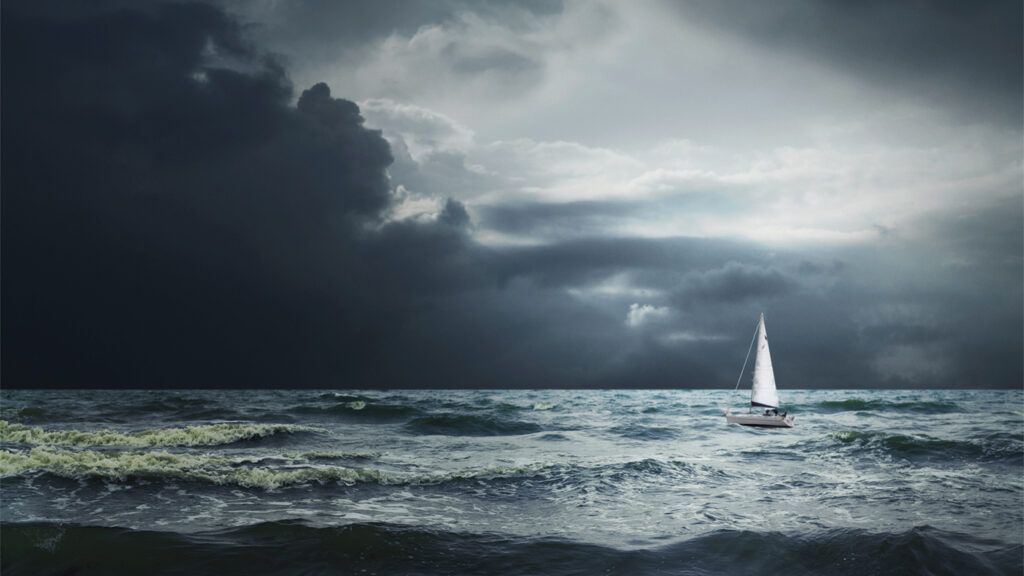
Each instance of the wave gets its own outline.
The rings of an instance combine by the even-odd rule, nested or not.
[[[98,421],[107,422],[131,422],[146,418],[159,418],[167,420],[226,420],[243,418],[235,408],[224,406],[215,399],[155,393],[145,397],[134,394],[111,401],[77,402],[71,405],[65,404],[61,407],[30,405],[14,410],[3,410],[4,417],[13,420],[32,423]]]
[[[631,482],[646,484],[656,482],[670,482],[698,477],[723,481],[731,477],[725,472],[711,465],[689,463],[681,460],[645,458],[631,461],[594,464],[537,463],[513,466],[470,469],[433,477],[431,481],[436,483],[455,484],[468,481],[477,485],[482,481],[497,486],[520,485],[529,488],[549,486],[561,489],[571,487],[578,489],[588,487],[599,492],[615,492]]]
[[[630,481],[645,483],[658,481],[669,482],[682,478],[711,477],[722,480],[728,477],[726,473],[712,466],[688,463],[680,460],[663,460],[649,458],[639,460],[587,465],[556,463],[539,463],[511,466],[469,469],[417,480],[416,483],[458,484],[462,482],[471,482],[476,486],[483,482],[496,486],[520,485],[529,488],[541,487],[578,488],[589,487],[600,492],[615,491]]]
[[[833,530],[807,534],[722,530],[656,548],[624,549],[551,537],[526,537],[458,532],[423,527],[368,523],[320,528],[296,521],[282,521],[191,534],[40,522],[2,524],[4,537],[0,543],[1,566],[5,574],[76,573],[86,567],[90,573],[118,574],[163,573],[171,568],[175,573],[262,574],[328,573],[503,574],[676,574],[687,575],[729,573],[759,574],[1012,574],[1022,572],[1022,546],[922,526],[900,533],[875,533],[858,530]]]
[[[341,393],[333,393],[328,393],[320,394],[317,398],[321,400],[344,403],[351,402],[371,402],[375,399],[367,396]]]
[[[434,486],[484,482],[502,486],[515,485],[527,480],[540,485],[577,486],[612,483],[613,487],[628,480],[670,480],[681,477],[712,476],[721,479],[728,475],[716,468],[677,460],[645,459],[625,462],[588,465],[540,463],[506,466],[477,467],[449,472],[411,473],[336,465],[332,462],[371,459],[374,455],[315,452],[282,455],[278,457],[229,457],[220,455],[161,452],[122,452],[57,449],[38,447],[28,451],[0,450],[0,479],[45,474],[75,480],[96,480],[129,484],[138,480],[155,481],[184,481],[269,490],[312,485],[338,484],[342,485],[369,484],[388,486],[409,485]]]
[[[546,411],[558,409],[558,404],[554,403],[536,402],[521,404],[506,402],[491,404],[492,405],[485,404],[481,407],[468,407],[471,408],[489,408],[501,412],[536,411]],[[446,406],[457,408],[466,406],[462,403],[444,402]]]
[[[117,410],[112,411],[105,416],[125,421],[136,421],[141,417],[152,414],[171,420],[198,420],[235,419],[241,417],[241,413],[236,410],[209,403],[198,399],[171,399],[155,400],[154,401]]]
[[[97,405],[96,410],[103,412],[111,412],[121,414],[135,414],[133,415],[167,413],[175,415],[191,411],[208,409],[212,406],[210,401],[206,399],[175,395],[154,395],[154,397],[145,401],[137,403],[111,402],[104,402]]]
[[[693,464],[678,460],[661,460],[649,458],[636,461],[631,461],[620,464],[605,467],[602,475],[618,479],[652,477],[671,477],[707,475],[723,478],[727,476],[725,472],[712,466]]]
[[[373,460],[381,456],[381,452],[346,452],[324,451],[308,451],[295,454],[290,454],[285,457],[316,461],[356,460],[364,461],[369,460]]]
[[[616,435],[639,440],[664,440],[677,438],[679,435],[679,431],[673,428],[656,426],[646,426],[635,424],[612,427],[608,430]]]
[[[290,412],[300,414],[313,415],[336,416],[367,422],[377,421],[384,422],[400,421],[421,413],[418,408],[397,404],[383,404],[370,402],[362,399],[346,399],[346,401],[325,406],[307,405],[302,405],[291,408]]]
[[[4,416],[21,422],[40,422],[63,419],[68,414],[56,410],[35,406],[25,406],[20,408],[3,410]]]
[[[274,468],[257,465],[267,459],[231,458],[214,455],[197,455],[162,452],[111,452],[54,450],[46,448],[35,448],[28,452],[0,451],[0,477],[8,478],[29,473],[45,473],[60,477],[78,480],[96,479],[123,483],[138,480],[179,480],[271,490],[298,485],[336,483],[351,485],[357,483],[400,483],[389,481],[386,474],[377,470],[334,466],[318,466]]]
[[[1011,434],[995,434],[973,440],[952,440],[935,438],[925,435],[914,435],[892,434],[874,431],[844,431],[830,434],[831,438],[843,445],[875,451],[899,458],[917,461],[937,460],[946,463],[955,460],[962,460],[1024,464],[1024,444],[1019,437]]]
[[[430,415],[416,418],[406,424],[406,429],[412,433],[426,435],[477,436],[521,435],[538,432],[543,429],[538,424],[516,420],[480,415],[447,413]]]
[[[317,402],[333,404],[330,406],[299,406],[292,409],[301,413],[316,413],[318,408],[341,413],[369,409],[380,408],[384,411],[390,411],[416,414],[429,413],[434,411],[460,413],[490,413],[508,414],[520,412],[559,410],[559,405],[554,402],[535,401],[519,403],[506,401],[498,402],[491,398],[478,398],[461,401],[450,398],[416,397],[403,394],[389,394],[372,396],[335,392],[317,395]]]
[[[852,399],[822,401],[809,406],[810,410],[838,412],[849,411],[901,411],[923,413],[948,413],[961,411],[961,407],[954,402],[934,401],[915,401],[903,402],[850,398]]]
[[[60,422],[81,422],[85,421],[118,423],[125,422],[134,422],[155,417],[169,421],[224,420],[241,419],[243,415],[236,410],[208,404],[197,400],[190,402],[176,402],[164,400],[156,400],[149,402],[122,405],[110,404],[99,405],[78,412],[33,406],[2,410],[3,418],[22,423],[42,424]]]
[[[98,430],[46,429],[0,420],[0,442],[44,446],[117,446],[141,448],[163,446],[209,446],[230,444],[267,438],[275,435],[322,432],[321,429],[305,426],[286,424],[225,423],[179,427],[159,428],[128,432],[105,429]]]

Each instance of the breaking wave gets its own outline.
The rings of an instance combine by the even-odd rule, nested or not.
[[[289,486],[335,482],[349,485],[362,482],[389,483],[385,474],[377,470],[327,466],[292,468],[274,468],[246,465],[259,463],[259,459],[231,458],[213,455],[195,455],[164,452],[110,452],[54,450],[46,448],[35,448],[28,452],[0,451],[0,476],[9,477],[29,473],[46,473],[75,480],[96,479],[120,482],[128,482],[139,479],[196,481],[220,485],[230,485],[271,490]]]
[[[128,432],[104,429],[98,430],[46,429],[0,420],[0,442],[44,446],[116,446],[140,448],[166,446],[210,446],[262,439],[276,435],[321,432],[318,428],[288,424],[224,423],[179,427],[159,428]]]
[[[309,451],[291,455],[286,455],[286,457],[302,459],[313,461],[361,460],[372,460],[380,457],[382,453],[376,452],[346,452],[324,451]]]
[[[492,482],[506,485],[528,480],[561,486],[618,483],[628,480],[655,480],[668,481],[674,478],[701,476],[725,478],[726,474],[717,468],[675,460],[646,459],[588,466],[542,463],[506,466],[477,467],[449,472],[413,473],[324,464],[341,460],[357,460],[351,454],[314,452],[273,457],[234,457],[156,451],[148,452],[122,452],[57,449],[38,447],[28,451],[0,450],[0,477],[7,478],[28,475],[46,474],[74,480],[100,480],[119,483],[130,483],[137,480],[160,481],[186,481],[269,490],[317,484],[427,485],[458,484],[462,482]]]
[[[928,574],[1010,574],[1022,572],[1022,547],[923,526],[897,533],[839,529],[803,534],[722,530],[655,548],[623,549],[564,539],[477,534],[408,526],[368,523],[319,528],[295,521],[283,521],[190,534],[39,522],[4,524],[0,552],[4,574],[75,573],[88,566],[90,573],[119,574],[161,573],[171,566],[179,573],[259,574],[336,573],[507,575],[546,574],[789,574],[793,575]]]

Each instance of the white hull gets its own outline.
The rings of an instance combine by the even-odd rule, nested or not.
[[[790,415],[785,416],[779,415],[768,415],[752,413],[750,414],[735,414],[727,413],[726,418],[727,422],[748,426],[771,427],[794,427],[794,417]]]

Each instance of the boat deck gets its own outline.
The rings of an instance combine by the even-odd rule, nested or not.
[[[752,413],[746,414],[733,414],[727,411],[726,418],[727,422],[746,426],[769,427],[787,427],[792,428],[794,425],[794,417],[790,415],[768,415]]]

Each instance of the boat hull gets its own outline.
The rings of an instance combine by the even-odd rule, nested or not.
[[[746,414],[726,414],[726,419],[728,423],[733,423],[746,426],[765,427],[785,427],[790,428],[794,427],[794,417],[789,415],[784,416],[780,415]]]

